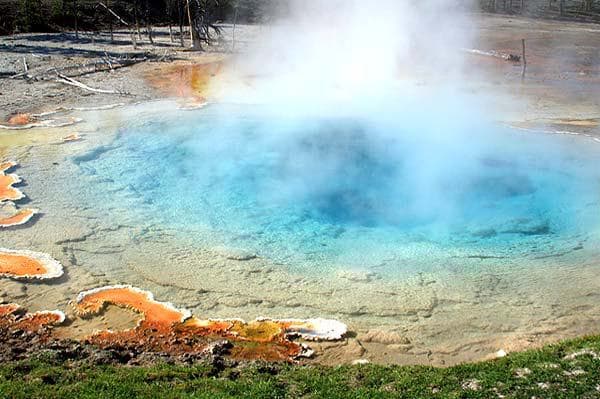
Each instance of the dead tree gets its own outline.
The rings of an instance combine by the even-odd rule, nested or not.
[[[178,20],[180,36],[180,43],[183,48],[185,46],[184,39],[184,31],[183,27],[184,23],[184,1],[182,0],[177,0]]]
[[[114,30],[112,18],[109,18],[109,22],[110,40],[111,44],[114,43]],[[111,12],[110,5],[111,7],[110,0],[105,0],[107,1],[107,5],[105,5],[105,8],[110,12]],[[98,3],[101,4],[103,3]]]
[[[154,40],[153,40],[151,23],[150,18],[150,4],[149,0],[145,0],[145,18],[146,28],[149,40],[151,44],[154,44]]]
[[[190,21],[190,26],[192,42],[192,47],[199,50],[202,50],[202,43],[209,45],[213,42],[214,38],[211,36],[211,32],[218,36],[221,34],[221,30],[216,24],[217,16],[217,12],[219,4],[219,0],[187,0],[188,14]]]
[[[186,0],[186,12],[188,20],[190,32],[190,38],[191,42],[190,47],[195,49],[196,45],[200,45],[200,42],[196,43],[195,40],[195,36],[193,26],[194,25],[192,15],[190,0]]]
[[[73,7],[74,23],[75,35],[76,39],[79,39],[78,22],[78,0],[73,0]]]
[[[133,0],[132,5],[132,11],[134,19],[135,28],[137,32],[138,38],[141,42],[142,38],[140,28],[139,20],[138,1],[139,0]]]
[[[171,43],[174,43],[174,39],[172,27],[172,0],[167,0],[165,1],[166,7],[166,12],[168,21],[168,25],[170,40]]]
[[[108,5],[102,2],[98,2],[98,5],[105,9],[106,11],[120,23],[128,27],[131,25],[127,22],[112,9],[110,7],[110,2],[111,1],[107,0]],[[135,38],[135,33],[132,26],[131,33],[132,44],[134,49],[138,47]],[[112,18],[111,17],[110,24],[111,38],[111,42],[114,42],[114,40]]]
[[[232,52],[235,52],[236,36],[235,37],[236,32],[236,28],[238,15],[238,4],[236,1],[234,4],[234,16],[232,34]]]

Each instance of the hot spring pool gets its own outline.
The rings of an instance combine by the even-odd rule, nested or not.
[[[3,241],[6,248],[32,248],[52,254],[66,266],[68,284],[32,286],[30,309],[64,308],[80,290],[115,284],[130,284],[205,318],[334,318],[348,325],[368,352],[369,359],[380,362],[448,364],[482,358],[501,349],[522,349],[534,343],[596,332],[600,321],[600,167],[600,143],[588,138],[520,131],[481,121],[451,109],[433,118],[422,104],[366,109],[316,109],[309,113],[283,107],[217,104],[193,111],[178,110],[172,102],[156,102],[95,113],[82,111],[81,141],[62,145],[36,145],[18,157],[30,206],[41,210],[41,217],[25,229],[4,230]],[[390,345],[362,340],[368,330],[390,331],[405,339],[384,339]],[[351,352],[351,360],[362,356],[362,349],[350,340],[335,350]],[[16,284],[10,292],[22,294]],[[331,364],[341,362],[332,354]]]
[[[168,227],[187,240],[243,251],[243,255],[267,259],[285,270],[316,276],[355,271],[389,279],[452,268],[477,269],[479,264],[520,265],[596,247],[600,220],[600,144],[582,139],[512,130],[494,125],[467,124],[458,128],[450,121],[435,125],[424,119],[421,125],[403,123],[402,118],[301,117],[270,114],[260,107],[216,105],[197,111],[154,115],[143,121],[127,121],[111,143],[72,158],[83,174],[94,181],[83,196],[89,207],[107,206],[130,214],[134,218]]]

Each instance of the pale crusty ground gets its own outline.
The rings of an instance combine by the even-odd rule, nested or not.
[[[111,44],[108,34],[81,33],[78,41],[72,33],[53,34],[45,33],[24,34],[0,37],[0,120],[4,120],[13,113],[28,112],[40,113],[62,107],[81,107],[98,106],[117,103],[134,103],[162,97],[162,94],[155,91],[144,82],[145,74],[173,61],[186,62],[206,62],[232,54],[231,47],[232,26],[224,25],[222,41],[211,47],[207,47],[205,52],[195,52],[180,46],[179,41],[171,42],[166,28],[157,28],[155,34],[155,45],[151,45],[144,35],[142,41],[137,41],[137,49],[132,46],[128,32],[116,32],[114,43]],[[27,63],[30,75],[35,76],[52,69],[85,64],[102,59],[107,55],[118,58],[138,58],[147,57],[150,61],[123,68],[90,74],[73,78],[91,87],[106,90],[117,90],[128,95],[120,95],[93,93],[57,82],[53,78],[32,82],[19,77],[12,80],[11,76],[24,72],[23,59]],[[260,31],[261,27],[238,25],[236,29],[236,49],[240,49]],[[186,37],[186,45],[190,44]]]

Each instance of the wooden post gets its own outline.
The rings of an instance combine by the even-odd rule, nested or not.
[[[526,58],[525,43],[525,39],[522,39],[522,73],[521,77],[522,83],[524,80],[526,71],[527,63]]]

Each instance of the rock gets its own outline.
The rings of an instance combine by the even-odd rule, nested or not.
[[[367,359],[357,359],[351,362],[352,365],[363,365],[368,364],[371,362]]]
[[[395,332],[391,331],[386,331],[374,329],[375,330],[370,330],[365,334],[360,337],[362,341],[367,342],[379,343],[387,345],[395,344],[396,345],[408,345],[412,342],[407,338]]]
[[[464,383],[460,386],[465,390],[477,391],[481,390],[481,386],[479,381],[475,379],[471,379],[463,382]]]
[[[238,248],[220,247],[213,248],[217,253],[230,260],[242,261],[246,261],[254,259],[258,257],[255,253],[242,249]]]
[[[517,368],[515,371],[515,376],[518,378],[524,378],[533,372],[528,368]]]
[[[377,274],[371,271],[349,270],[341,270],[336,273],[337,278],[342,278],[354,282],[368,282],[380,278]]]
[[[496,358],[502,358],[507,356],[508,354],[505,350],[501,349],[495,353]]]
[[[570,377],[583,375],[587,372],[581,369],[573,369],[575,370],[567,371],[563,371],[563,375]]]
[[[600,355],[594,351],[586,348],[576,352],[567,355],[562,359],[567,360],[573,360],[581,356],[589,356],[593,359],[599,359]]]

